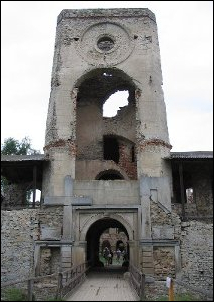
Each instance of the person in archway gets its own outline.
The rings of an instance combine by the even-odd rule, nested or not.
[[[119,248],[116,250],[117,262],[120,263],[121,250]]]
[[[107,256],[107,265],[108,267],[111,263],[112,265],[112,254],[110,250]]]
[[[108,260],[109,262],[108,257],[108,256],[110,252],[108,248],[109,247],[105,247],[103,250],[103,256],[105,260],[105,264],[107,267],[108,264]]]
[[[122,251],[123,261],[127,261],[128,260],[128,256],[126,250],[125,249]]]
[[[114,254],[112,250],[110,249],[111,258],[110,256],[109,260],[109,264],[112,264],[113,262],[113,258]]]

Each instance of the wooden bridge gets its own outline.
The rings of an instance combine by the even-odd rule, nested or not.
[[[45,298],[63,298],[67,301],[138,301],[139,299],[144,297],[145,277],[137,268],[130,264],[128,271],[120,266],[115,266],[99,268],[91,268],[88,262],[81,264],[68,270],[50,275],[19,280],[4,283],[1,285],[3,296],[4,294],[4,289],[16,285],[16,287],[23,289],[26,293],[28,297],[28,301],[32,301],[35,299],[38,301],[44,301]]]

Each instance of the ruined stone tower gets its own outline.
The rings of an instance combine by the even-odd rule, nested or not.
[[[96,268],[104,265],[100,253],[107,246],[114,250],[120,249],[126,252],[123,265],[131,271],[134,265],[147,276],[146,296],[149,300],[156,299],[167,290],[165,282],[168,275],[175,279],[175,291],[201,293],[202,299],[212,300],[213,282],[213,151],[170,152],[166,115],[162,86],[162,77],[156,20],[153,13],[147,9],[98,9],[96,10],[63,10],[58,17],[48,113],[44,154],[20,155],[1,155],[1,173],[8,181],[7,190],[1,194],[1,250],[2,262],[1,279],[8,287],[8,281],[22,282],[23,289],[26,290],[26,279],[30,276],[42,276],[42,285],[33,278],[28,284],[30,294],[33,286],[36,299],[50,294],[49,298],[53,295],[55,286],[56,297],[62,284],[69,290],[71,285],[66,278],[73,278],[75,284],[78,276],[82,279],[79,269],[83,269],[86,261],[99,272],[103,270]],[[104,108],[110,96],[121,91],[129,95],[127,105],[118,106],[117,114],[107,118]],[[26,198],[29,189],[33,191],[33,199],[30,203]],[[36,189],[41,190],[41,201],[36,201]],[[57,283],[53,274],[60,277]]]
[[[176,245],[173,241],[173,227],[170,222],[171,206],[171,180],[170,171],[164,158],[169,157],[171,147],[169,141],[164,98],[162,88],[162,76],[157,28],[155,16],[149,9],[96,9],[92,10],[63,10],[58,17],[54,55],[44,151],[50,160],[43,172],[43,184],[42,193],[44,200],[44,205],[51,208],[59,206],[63,207],[63,218],[60,241],[62,266],[67,267],[90,259],[95,266],[98,261],[99,238],[105,229],[117,227],[127,234],[129,261],[140,267],[147,274],[153,274],[154,270],[153,256],[154,252],[153,247],[165,245],[172,247],[172,254],[175,254]],[[114,117],[103,117],[103,106],[108,97],[118,91],[129,91],[128,105],[120,108]]]

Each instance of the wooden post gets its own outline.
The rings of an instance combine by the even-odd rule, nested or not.
[[[169,293],[169,301],[174,301],[174,284],[173,279],[170,280]]]
[[[185,202],[184,189],[183,174],[183,166],[181,161],[179,164],[179,170],[180,186],[181,201],[182,205],[182,217],[184,221],[185,219]]]
[[[31,279],[28,279],[28,299],[29,301],[33,301],[33,282],[35,282]]]
[[[144,301],[145,297],[145,274],[141,274],[140,287],[140,297],[141,301]]]
[[[62,286],[63,288],[62,281],[63,275],[60,271],[58,274],[58,284],[57,289],[56,298],[61,298],[62,296]]]
[[[33,168],[33,208],[35,208],[35,204],[36,192],[36,183],[37,173],[37,169],[36,164]]]

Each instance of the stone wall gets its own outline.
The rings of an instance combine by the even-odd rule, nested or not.
[[[1,211],[1,219],[2,223],[1,236],[1,245],[2,275],[1,273],[2,282],[4,282],[16,279],[26,278],[34,274],[34,241],[50,239],[46,237],[51,235],[53,239],[61,239],[62,222],[63,214],[63,207],[48,207],[50,208],[36,209],[30,209],[6,211]],[[58,269],[60,264],[60,249],[53,247],[49,249],[42,249],[41,256],[41,273],[52,273]]]
[[[16,279],[27,278],[31,274],[33,270],[34,248],[34,240],[38,240],[39,232],[38,209],[25,209],[18,211],[19,210],[7,211],[1,211],[1,221],[2,225],[1,234],[1,257],[2,275],[1,273],[2,282],[4,282]]]
[[[163,297],[167,298],[169,295],[169,290],[166,285],[166,280],[164,281],[160,281],[150,282],[146,283],[145,288],[145,293],[146,299],[150,301],[154,301]],[[206,301],[205,299],[205,295],[197,292],[193,290],[191,290],[179,285],[175,282],[174,285],[174,293],[175,295],[180,294],[190,294],[199,301]],[[167,300],[163,300],[161,301],[165,301]]]
[[[121,137],[125,137],[131,141],[135,142],[136,140],[136,117],[135,106],[133,103],[129,102],[130,103],[126,106],[121,108],[118,112],[116,116],[109,118],[111,117],[104,117],[103,120],[103,134],[106,135],[112,134],[115,135],[115,134]]]
[[[57,206],[59,207],[53,206],[55,207],[43,207],[39,212],[39,218],[40,224],[45,224],[51,226],[61,227],[62,226],[63,214],[63,206]]]
[[[169,276],[173,278],[175,278],[175,251],[174,247],[155,247],[153,248],[154,266],[154,273],[157,279],[162,280],[166,280],[166,277]]]
[[[153,201],[150,203],[151,215],[151,223],[155,225],[162,225],[167,224],[171,225],[171,213],[164,211],[164,209],[160,207],[161,205],[159,202],[160,206],[158,206],[158,203]]]
[[[148,257],[153,258],[154,272],[154,278],[155,282],[146,285],[147,298],[153,298],[161,295],[165,295],[169,294],[164,282],[166,281],[166,277],[173,277],[176,281],[175,290],[179,293],[189,292],[198,295],[206,295],[213,290],[213,224],[205,221],[199,221],[193,220],[185,222],[180,219],[176,212],[168,213],[158,205],[158,203],[151,201],[150,205],[151,213],[152,236],[154,243],[153,247],[147,251]],[[179,249],[180,247],[180,255],[177,254]],[[145,252],[141,254],[144,256]],[[147,267],[149,264],[147,261]]]
[[[59,206],[57,207],[47,207],[49,208],[44,207],[40,210],[39,214],[40,230],[40,234],[39,239],[42,240],[49,240],[51,239],[56,240],[60,240],[62,236],[63,220],[63,206]]]
[[[213,289],[213,224],[208,224],[204,222],[194,221],[187,222],[183,222],[181,225],[181,258],[182,266],[181,279],[188,284],[201,288],[208,290]]]
[[[92,160],[80,160],[76,161],[76,172],[75,179],[78,180],[94,180],[104,171],[112,170],[118,172],[123,176],[125,180],[129,180],[128,176],[123,169],[112,160]]]
[[[103,180],[98,181],[74,181],[74,195],[79,196],[89,196],[92,200],[93,205],[108,205],[112,204],[116,205],[120,204],[121,205],[125,205],[129,204],[134,205],[139,204],[139,197],[138,195],[139,185],[138,181],[133,181],[118,180],[110,181],[112,180],[107,181]]]

